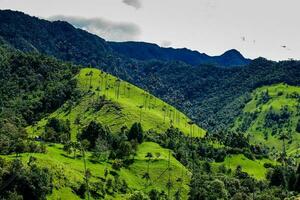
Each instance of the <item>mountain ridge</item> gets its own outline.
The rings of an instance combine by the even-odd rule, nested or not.
[[[64,21],[50,21],[31,16],[19,11],[5,10],[0,10],[0,35],[2,39],[15,48],[25,51],[35,51],[54,56],[60,59],[75,62],[79,64],[98,66],[110,64],[104,58],[113,56],[118,57],[118,54],[124,55],[131,59],[144,60],[154,59],[164,61],[181,61],[191,65],[210,64],[227,67],[232,66],[244,66],[251,61],[245,58],[237,51],[234,52],[234,56],[227,56],[226,52],[219,56],[208,56],[207,54],[185,48],[178,49],[174,48],[164,48],[154,44],[143,42],[109,42],[102,38],[94,34],[75,27],[69,23]],[[81,59],[87,57],[88,59]],[[85,49],[82,51],[82,47]]]
[[[181,61],[191,65],[210,64],[227,67],[234,66],[243,66],[249,64],[251,60],[246,58],[238,51],[234,49],[229,50],[218,56],[210,56],[204,53],[201,53],[198,51],[185,48],[161,47],[154,43],[129,41],[127,42],[109,42],[112,49],[121,54],[131,58],[146,61],[144,60],[149,60],[153,59],[167,61]]]

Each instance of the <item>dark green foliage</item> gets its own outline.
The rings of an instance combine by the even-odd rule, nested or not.
[[[18,125],[31,124],[41,118],[47,113],[59,108],[66,100],[70,99],[76,84],[72,78],[78,72],[78,67],[63,63],[51,58],[37,54],[26,54],[6,48],[0,47],[0,105],[1,109],[0,116],[0,120],[9,118]]]
[[[300,132],[300,121],[299,119],[297,123],[296,130],[299,134]]]
[[[285,106],[281,108],[279,112],[274,111],[271,107],[270,111],[266,114],[265,121],[265,126],[267,127],[271,127],[275,125],[281,126],[286,123],[288,121],[291,114],[290,113],[287,106]]]
[[[144,138],[143,133],[144,135],[142,127],[140,123],[134,123],[130,129],[127,136],[129,141],[134,140],[135,140],[139,143],[142,143]]]
[[[98,139],[102,140],[109,141],[111,136],[109,135],[111,134],[108,128],[104,126],[100,123],[93,121],[91,121],[89,125],[83,129],[82,133],[76,136],[79,138],[77,139],[82,140],[87,139],[90,143],[89,149],[95,148],[96,142]]]
[[[15,124],[8,121],[4,122],[0,122],[0,154],[7,154],[16,153],[17,155],[24,152],[38,152],[42,153],[46,151],[45,146],[42,145],[29,139],[28,135],[25,130],[24,128],[17,127]]]
[[[116,159],[112,161],[112,168],[115,170],[120,170],[120,169],[123,165],[123,164],[122,160],[118,159]]]
[[[258,114],[257,112],[253,112],[251,113],[247,112],[243,114],[241,119],[241,123],[238,128],[238,131],[245,132],[246,132],[249,127],[250,127],[252,122],[257,118]]]
[[[266,104],[270,99],[271,98],[268,91],[263,91],[261,95],[258,100],[257,106],[262,104]]]
[[[50,172],[47,168],[39,168],[36,164],[32,163],[28,168],[23,165],[20,160],[14,160],[10,163],[9,163],[1,159],[0,173],[1,171],[0,188],[0,198],[7,199],[12,198],[13,196],[20,200],[21,196],[24,200],[42,200],[46,199],[46,195],[51,193],[53,188],[52,183],[52,176]]]
[[[50,118],[47,123],[45,127],[45,132],[42,137],[45,141],[54,142],[65,143],[71,140],[70,125],[70,124],[69,120],[66,120],[66,121],[55,118]]]

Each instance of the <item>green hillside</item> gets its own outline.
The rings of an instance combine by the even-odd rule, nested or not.
[[[90,185],[98,185],[107,189],[106,180],[111,179],[115,181],[115,177],[118,177],[119,181],[125,180],[128,185],[130,191],[137,190],[145,192],[149,192],[152,189],[156,189],[159,191],[168,191],[167,186],[169,175],[173,185],[170,191],[170,195],[174,195],[177,190],[181,189],[181,197],[186,200],[189,189],[190,174],[185,167],[170,154],[170,170],[168,170],[169,150],[162,148],[158,144],[150,142],[144,142],[139,146],[134,159],[134,163],[127,168],[122,168],[118,171],[112,169],[111,163],[107,162],[99,163],[95,163],[90,159],[91,153],[87,153],[87,168],[91,171]],[[80,199],[80,197],[73,192],[74,188],[78,188],[84,179],[84,166],[83,159],[79,157],[75,159],[70,155],[63,151],[63,145],[58,144],[47,147],[47,154],[37,153],[25,153],[21,155],[21,159],[26,163],[27,163],[31,155],[38,159],[35,162],[41,167],[48,167],[54,175],[54,191],[47,199],[58,199],[59,196],[62,199]],[[116,192],[111,192],[111,194],[106,194],[105,199],[123,199],[129,195]],[[151,179],[148,181],[142,177],[147,170],[149,162],[149,172]],[[153,157],[150,161],[145,157],[148,152],[152,153]],[[105,179],[105,170],[106,168],[109,172],[108,176]],[[16,157],[14,156],[9,156],[5,158],[13,159]],[[181,179],[183,181],[177,181]]]
[[[115,135],[119,135],[121,131],[125,126],[127,130],[136,122],[140,122],[144,130],[155,134],[163,133],[171,126],[176,127],[188,136],[197,137],[204,137],[205,131],[196,125],[185,115],[171,106],[159,99],[137,87],[99,70],[90,68],[86,68],[81,70],[75,78],[77,82],[76,90],[78,95],[51,114],[33,125],[26,128],[31,138],[43,136],[50,130],[46,128],[52,119],[54,119],[69,125],[71,138],[75,142],[77,134],[82,132],[92,121],[99,123],[108,128],[109,132]],[[158,144],[151,142],[145,142],[139,145],[130,164],[117,170],[113,170],[112,164],[117,160],[109,159],[105,159],[100,162],[95,162],[92,151],[86,153],[87,167],[90,171],[91,175],[90,182],[95,185],[101,185],[108,190],[106,184],[109,177],[115,182],[117,178],[120,182],[124,180],[128,186],[128,191],[123,194],[118,189],[110,191],[106,191],[105,198],[118,199],[123,199],[136,190],[142,191],[147,193],[154,189],[168,193],[167,183],[171,181],[170,195],[173,196],[179,191],[183,199],[187,198],[191,173],[178,161],[173,157],[172,152],[159,146]],[[75,158],[70,154],[63,150],[64,146],[60,144],[47,145],[47,154],[40,153],[22,154],[22,158],[26,163],[30,156],[35,156],[39,167],[44,166],[50,168],[54,173],[54,181],[55,185],[53,193],[47,198],[51,199],[57,199],[58,197],[68,199],[77,199],[81,197],[75,192],[80,186],[84,179],[84,168],[83,159],[79,153]],[[108,177],[104,178],[105,168],[113,172]],[[150,180],[144,178],[145,172],[149,173]],[[145,157],[151,152],[152,158]]]
[[[33,126],[27,128],[28,132],[35,136],[40,134],[44,131],[44,127],[48,119],[55,117],[56,118],[64,120],[68,119],[70,121],[70,125],[72,137],[74,139],[78,130],[93,120],[98,121],[107,126],[114,133],[119,131],[124,126],[129,127],[135,122],[140,122],[143,126],[144,130],[152,130],[158,132],[163,132],[172,125],[188,135],[195,137],[202,137],[205,135],[205,131],[199,127],[191,123],[190,119],[178,110],[145,91],[137,87],[99,70],[91,68],[84,68],[80,72],[76,77],[78,81],[78,88],[81,94],[81,95],[74,105],[67,101],[60,109],[59,109]],[[79,121],[79,123],[74,122]]]
[[[271,153],[275,154],[282,149],[283,143],[281,139],[284,134],[287,138],[286,140],[288,153],[298,153],[300,137],[300,87],[292,86],[285,84],[276,84],[278,85],[266,86],[256,89],[252,94],[252,99],[245,106],[242,113],[235,122],[233,129],[238,131],[245,132],[249,135],[250,141],[254,144],[264,144],[271,148]]]

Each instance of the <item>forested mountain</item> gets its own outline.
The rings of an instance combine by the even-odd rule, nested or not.
[[[3,42],[16,48],[27,51],[32,50],[51,55],[61,59],[84,65],[92,65],[137,85],[147,90],[175,106],[181,109],[202,126],[210,130],[216,130],[226,127],[234,121],[234,117],[241,111],[244,104],[248,99],[247,94],[257,87],[266,84],[285,82],[289,84],[299,84],[299,62],[295,61],[274,62],[259,58],[253,61],[245,67],[225,68],[220,68],[211,64],[207,65],[194,66],[178,61],[147,60],[153,57],[146,52],[143,58],[136,54],[133,56],[145,61],[134,60],[118,53],[113,50],[114,49],[124,53],[126,46],[139,46],[145,53],[150,45],[149,49],[157,49],[157,46],[143,43],[108,43],[102,39],[85,31],[77,29],[65,22],[50,22],[26,15],[20,12],[6,11],[0,11],[0,36]],[[227,63],[232,62],[239,53],[234,50],[226,52],[226,54],[218,58]],[[176,50],[162,49],[157,52],[171,51],[174,56],[178,54]],[[160,53],[158,57],[165,59],[166,54]],[[192,55],[196,52],[185,51]],[[111,48],[111,44],[116,47]]]
[[[275,62],[260,58],[251,62],[248,66],[241,68],[224,69],[208,65],[200,68],[177,62],[168,63],[154,62],[147,63],[142,77],[138,80],[138,84],[164,99],[187,113],[195,120],[200,123],[202,127],[215,131],[224,129],[233,122],[235,118],[242,110],[246,102],[249,101],[251,92],[258,87],[282,82],[293,85],[300,85],[300,61],[291,61]]]
[[[241,66],[248,64],[250,60],[245,58],[236,50],[230,50],[219,56],[209,56],[204,53],[199,53],[198,51],[194,51],[184,48],[180,49],[168,48],[164,48],[154,44],[142,42],[109,42],[110,46],[117,52],[130,58],[133,58],[139,60],[150,60],[155,59],[153,60],[172,61],[181,61],[191,65],[210,64],[226,67]]]
[[[194,65],[206,63],[215,64],[219,66],[242,66],[247,64],[251,60],[245,59],[237,50],[231,50],[220,56],[216,56],[212,57],[198,52],[187,49],[162,48],[154,44],[134,42],[127,42],[121,43],[111,42],[107,42],[101,38],[80,29],[75,28],[67,22],[59,21],[50,22],[26,15],[20,12],[5,10],[0,12],[0,35],[3,43],[8,43],[18,49],[26,51],[36,51],[57,57],[61,59],[75,62],[81,64],[99,66],[111,65],[109,59],[118,59],[118,54],[125,55],[126,57],[141,60],[148,60],[152,59],[166,61],[173,61],[171,60],[182,61]]]

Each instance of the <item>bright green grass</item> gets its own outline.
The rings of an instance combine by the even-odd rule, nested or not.
[[[131,189],[139,190],[147,192],[154,188],[161,190],[167,191],[167,184],[169,176],[173,184],[171,191],[171,195],[174,195],[175,191],[182,187],[182,195],[183,199],[187,199],[189,188],[188,184],[190,180],[190,172],[170,154],[170,171],[166,170],[168,168],[169,150],[161,147],[157,144],[152,142],[146,142],[139,145],[134,162],[128,169],[123,168],[119,171],[120,179],[125,179]],[[26,163],[31,155],[32,156],[36,157],[38,165],[41,166],[48,167],[54,174],[54,189],[53,194],[48,197],[48,199],[58,199],[59,196],[62,199],[79,199],[71,190],[70,186],[77,186],[83,182],[83,160],[80,158],[73,159],[71,154],[69,157],[62,149],[62,145],[57,144],[52,146],[47,146],[47,154],[33,153],[29,153],[21,154],[21,159]],[[104,172],[105,168],[112,169],[110,164],[106,163],[94,163],[87,159],[87,168],[91,170],[92,176],[91,181],[97,181],[100,177],[104,178]],[[145,157],[148,152],[152,153],[153,157],[149,163],[149,172],[151,179],[149,182],[142,178],[143,174],[147,171],[148,163],[148,159]],[[117,199],[124,199],[124,196],[118,194],[115,196],[106,198]],[[184,179],[182,183],[176,181],[180,178]],[[11,159],[15,156],[2,156]],[[156,153],[160,153],[160,157],[156,157]],[[90,158],[90,153],[87,153],[87,157]]]
[[[113,133],[118,132],[123,125],[130,127],[135,122],[141,121],[144,130],[154,130],[158,132],[163,132],[172,125],[178,128],[186,134],[189,135],[192,129],[192,136],[201,137],[205,135],[205,131],[199,127],[195,125],[190,126],[188,123],[190,119],[178,110],[152,95],[137,87],[124,81],[120,81],[119,92],[119,97],[117,98],[116,92],[118,87],[116,86],[117,82],[117,78],[93,68],[84,68],[80,72],[76,77],[78,81],[78,88],[82,91],[88,91],[89,89],[94,92],[94,94],[86,95],[80,99],[78,103],[69,110],[65,109],[70,105],[67,103],[59,109],[46,118],[43,119],[34,126],[27,127],[27,130],[31,135],[40,135],[44,130],[43,128],[47,122],[47,118],[56,117],[62,119],[68,119],[71,123],[71,127],[72,139],[76,136],[78,129],[74,122],[76,118],[80,118],[81,124],[84,126],[93,120],[99,121],[108,126]],[[114,103],[106,105],[99,111],[95,112],[92,108],[93,104],[100,95],[104,95]],[[122,110],[115,109],[114,105],[118,105]],[[86,75],[92,71],[93,76],[88,76]],[[143,109],[138,107],[143,105]]]
[[[266,178],[267,169],[264,167],[264,163],[272,163],[270,164],[276,165],[276,161],[274,161],[267,159],[255,160],[251,160],[245,157],[244,155],[240,154],[238,155],[233,155],[227,156],[224,162],[218,163],[213,163],[213,165],[215,168],[223,164],[229,169],[229,168],[233,171],[235,170],[238,165],[242,166],[242,171],[246,172],[251,176],[259,180],[262,180]]]
[[[251,124],[247,131],[246,131],[249,135],[252,143],[261,143],[273,148],[274,153],[282,150],[282,142],[279,140],[277,135],[272,136],[271,131],[273,129],[264,127],[266,113],[270,110],[271,106],[275,111],[279,111],[283,106],[288,106],[289,111],[293,114],[290,118],[291,122],[290,126],[292,137],[292,143],[288,144],[288,148],[287,150],[288,154],[293,154],[298,153],[300,138],[300,134],[295,131],[297,123],[300,117],[300,116],[297,116],[297,107],[298,103],[296,98],[287,98],[287,95],[294,93],[300,94],[300,87],[292,86],[285,84],[277,84],[270,86],[266,86],[256,89],[252,94],[252,100],[245,105],[243,112],[246,113],[259,112],[258,116]],[[262,105],[258,106],[258,101],[254,98],[261,95],[259,94],[267,90],[271,98],[268,102]],[[241,115],[235,122],[234,129],[240,126],[242,117]],[[268,132],[268,138],[266,141],[264,137],[264,132]],[[284,128],[281,132],[288,132]],[[282,91],[282,96],[277,94]]]

